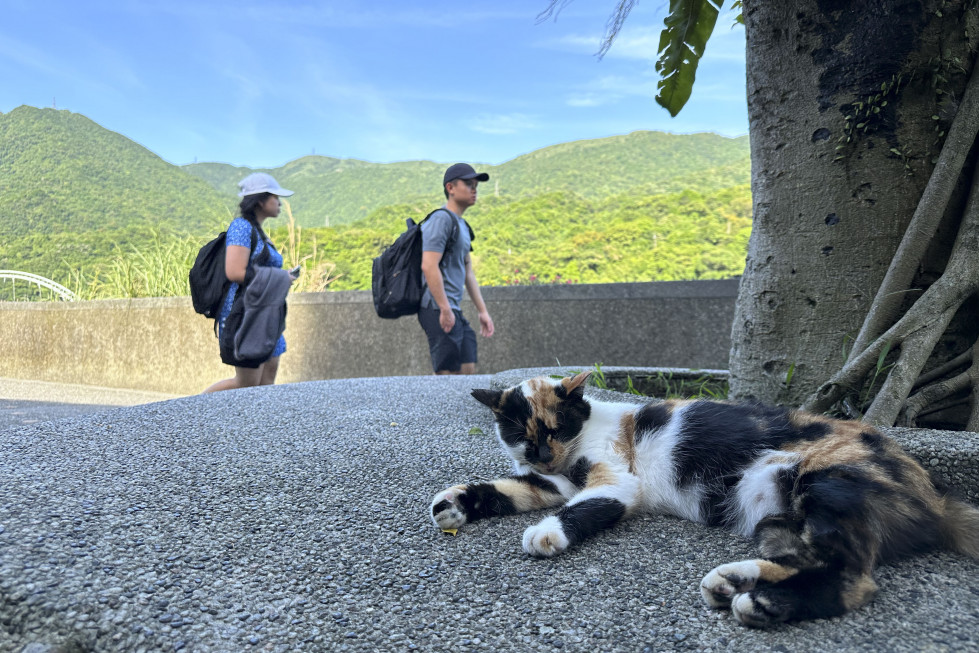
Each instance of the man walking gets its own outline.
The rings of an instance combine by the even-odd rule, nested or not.
[[[443,188],[447,201],[442,210],[438,210],[422,223],[422,269],[425,289],[418,314],[418,320],[427,335],[433,367],[436,374],[474,374],[477,360],[477,345],[474,331],[460,311],[464,288],[477,308],[482,337],[491,337],[494,332],[494,325],[485,305],[474,273],[470,254],[473,235],[462,214],[477,201],[477,183],[488,181],[488,173],[477,173],[472,166],[458,162],[447,169],[443,178]]]

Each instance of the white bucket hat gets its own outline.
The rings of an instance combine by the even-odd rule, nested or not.
[[[247,176],[238,183],[241,190],[237,195],[240,197],[263,193],[270,193],[282,197],[287,197],[293,195],[293,191],[281,188],[277,181],[271,175],[261,172],[257,172]]]

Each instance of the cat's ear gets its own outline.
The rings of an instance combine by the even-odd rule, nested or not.
[[[577,374],[573,377],[564,378],[561,382],[566,391],[569,398],[574,398],[581,399],[583,396],[585,382],[591,374],[591,370]]]
[[[486,389],[475,389],[470,393],[474,398],[494,411],[498,410],[502,395],[502,391]]]

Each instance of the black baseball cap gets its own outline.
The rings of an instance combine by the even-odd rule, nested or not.
[[[443,185],[452,181],[459,179],[465,180],[476,179],[481,182],[485,182],[489,180],[489,174],[484,172],[478,174],[471,165],[464,163],[456,163],[449,167],[445,172],[443,179]]]

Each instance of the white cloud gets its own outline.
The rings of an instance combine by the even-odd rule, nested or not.
[[[663,25],[633,26],[627,21],[621,32],[617,35],[611,47],[605,55],[606,59],[653,61],[659,58],[659,46]],[[721,60],[743,62],[745,58],[744,26],[733,24],[733,15],[720,16],[706,47],[704,56],[716,61]],[[536,46],[548,49],[585,54],[597,54],[602,46],[602,35],[597,33],[589,35],[575,33],[541,41]]]
[[[578,107],[596,107],[607,103],[610,98],[606,95],[602,95],[595,93],[581,93],[569,97],[566,102],[567,106]]]
[[[604,57],[616,59],[656,60],[661,30],[649,27],[643,27],[621,32],[616,38],[611,48]],[[568,34],[560,37],[539,42],[538,46],[548,49],[594,55],[598,53],[602,45],[602,36],[598,34],[587,35],[579,34]]]
[[[630,59],[648,61],[657,59],[660,37],[660,30],[646,27],[633,30],[620,34],[613,42],[611,47],[605,56],[611,58]]]
[[[613,104],[625,98],[638,96],[652,98],[657,92],[656,86],[657,78],[648,71],[636,73],[632,76],[614,75],[607,75],[599,77],[579,86],[565,101],[568,106],[583,108],[587,108]]]
[[[475,117],[469,124],[470,128],[475,131],[488,134],[499,135],[511,134],[536,128],[536,123],[531,117],[521,113],[512,113],[510,114],[481,114]]]

